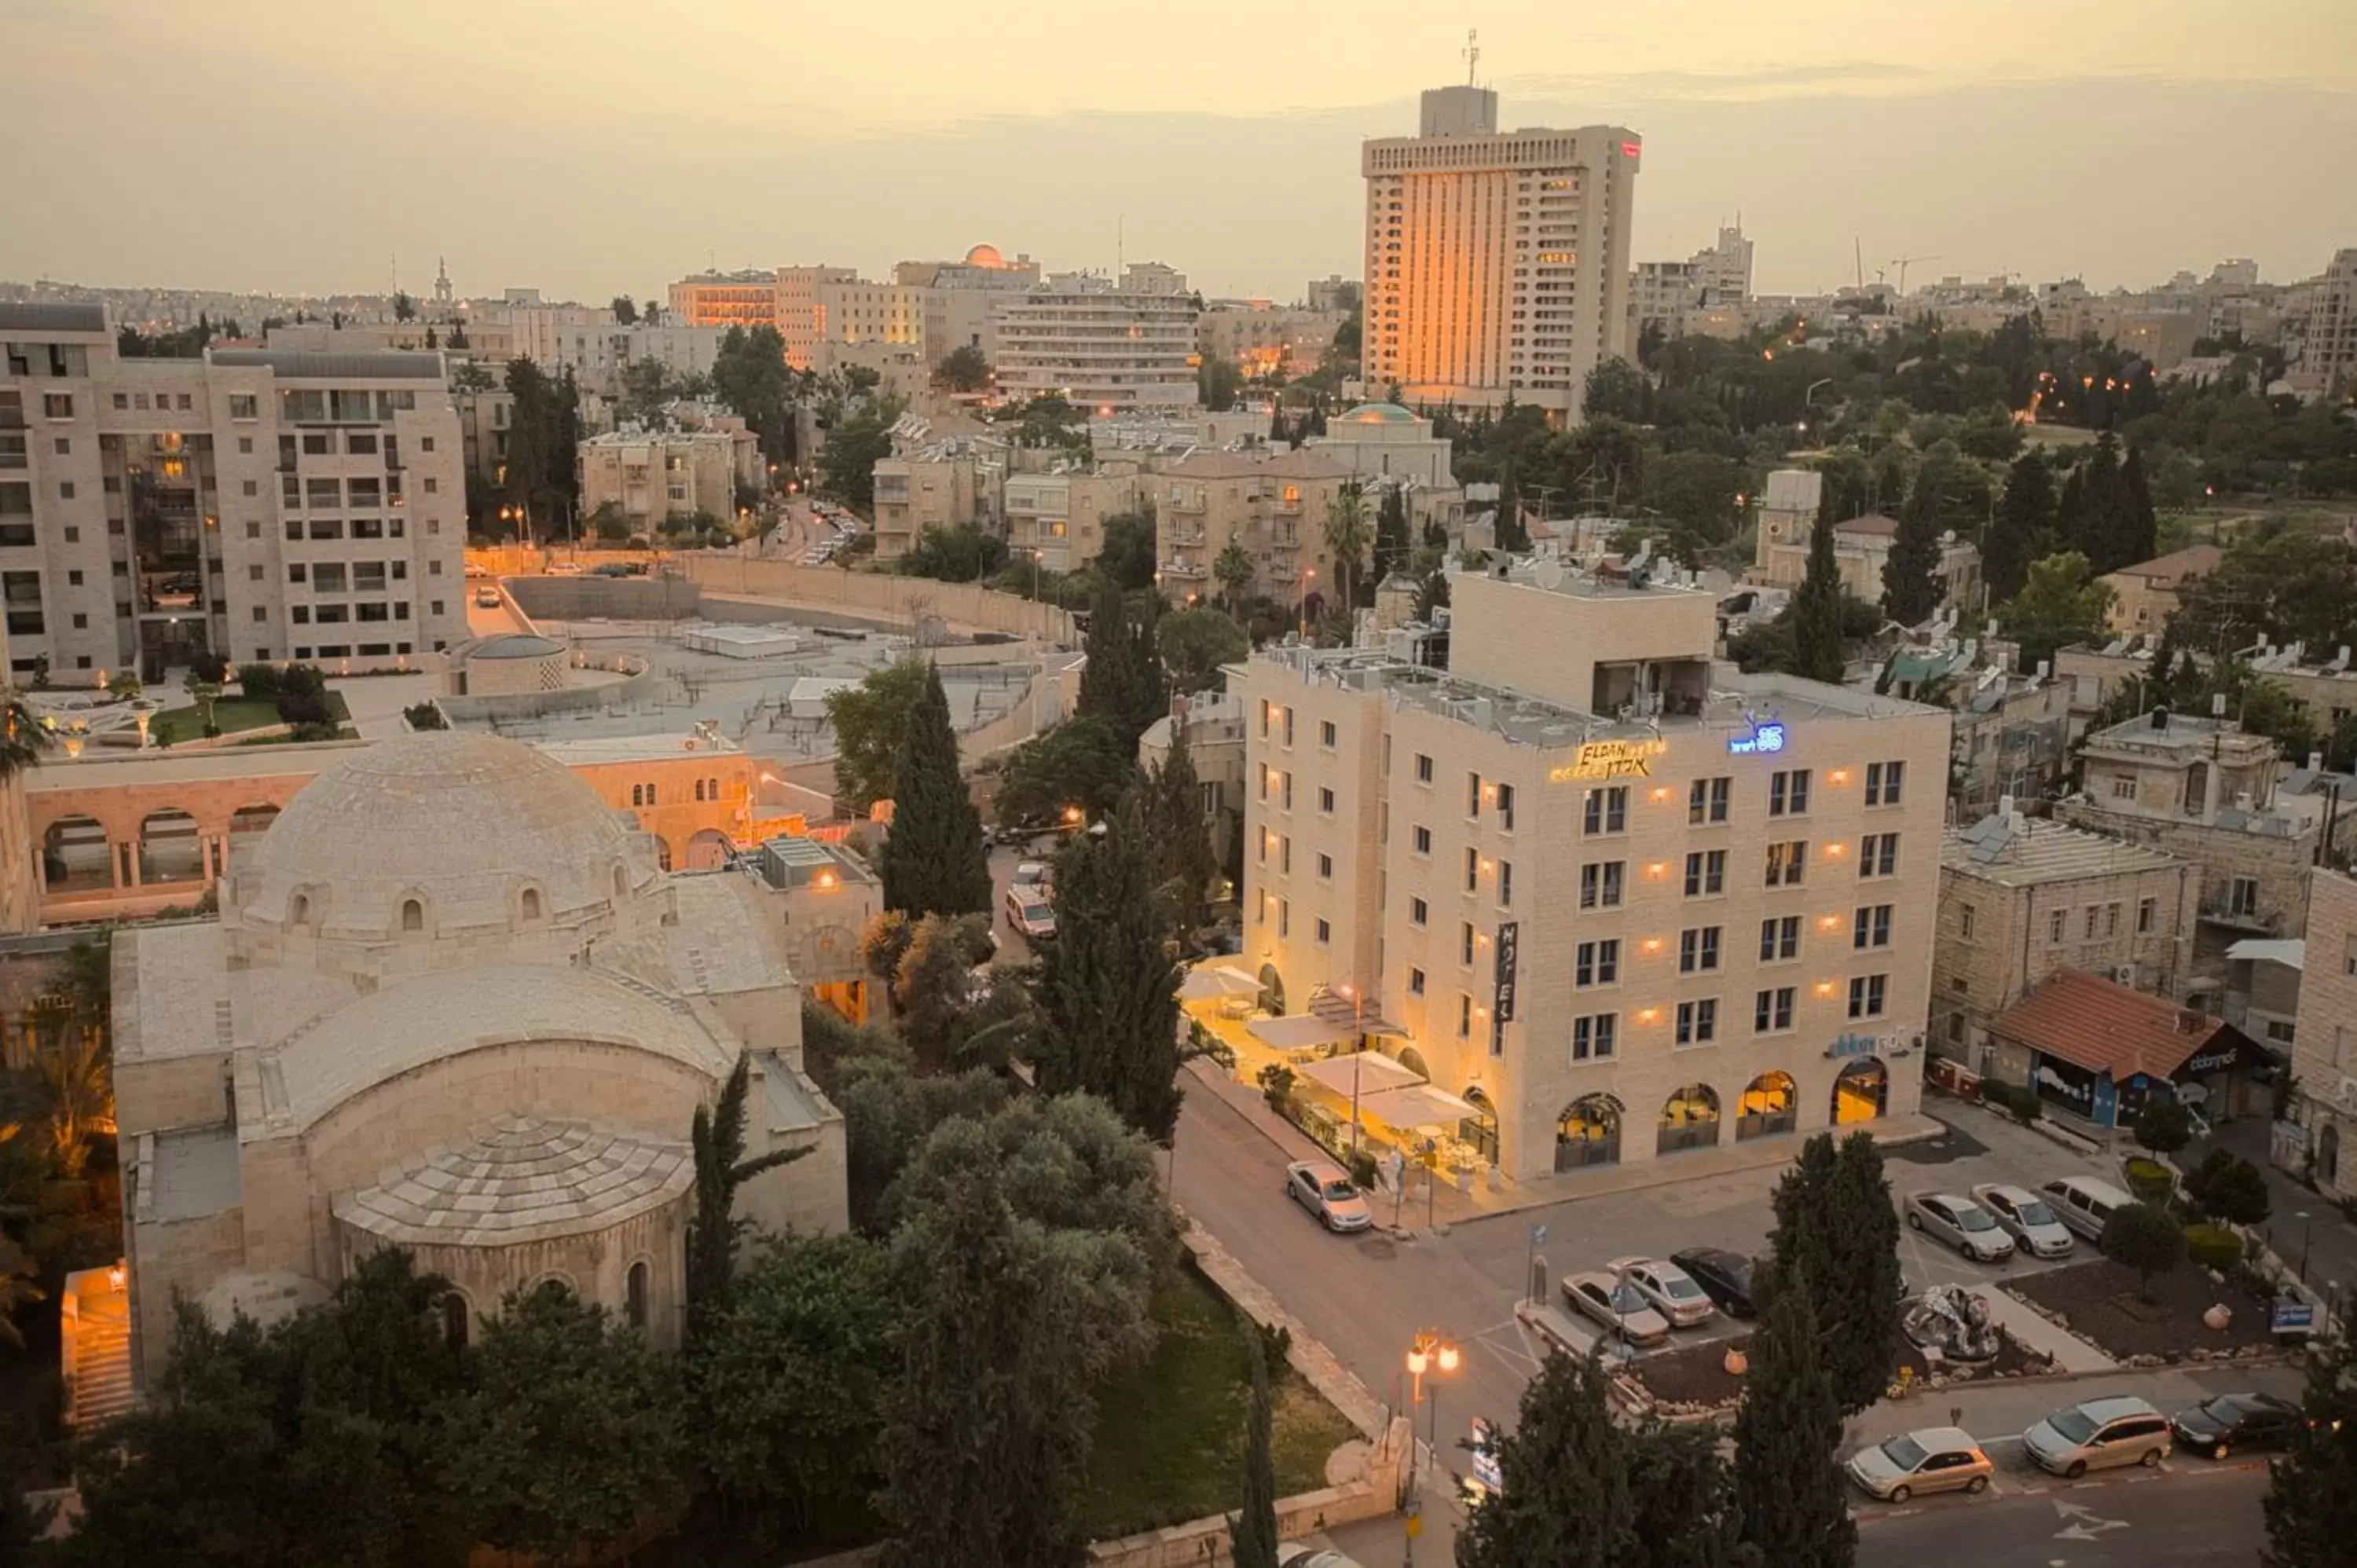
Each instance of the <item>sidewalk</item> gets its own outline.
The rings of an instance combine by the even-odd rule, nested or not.
[[[2264,1391],[2298,1399],[2304,1375],[2298,1369],[2279,1366],[2256,1368],[2190,1368],[2125,1369],[2071,1378],[2022,1378],[1926,1391],[1903,1402],[1884,1400],[1846,1423],[1843,1452],[1909,1431],[1954,1423],[1986,1442],[2016,1438],[2031,1424],[2051,1412],[2090,1399],[2120,1395],[2141,1396],[2166,1414],[2224,1392]]]
[[[2026,1348],[2050,1357],[2064,1372],[2076,1374],[2105,1372],[2117,1369],[2120,1363],[2089,1342],[2060,1327],[2021,1300],[1993,1285],[1975,1287],[1974,1293],[1987,1305],[1990,1319]]]
[[[2323,1293],[2336,1283],[2344,1292],[2357,1291],[2357,1231],[2334,1203],[2269,1163],[2270,1125],[2265,1117],[2244,1117],[2227,1122],[2208,1140],[2196,1140],[2177,1155],[2177,1164],[2188,1171],[2200,1165],[2212,1145],[2226,1148],[2256,1165],[2267,1180],[2271,1202],[2270,1218],[2256,1228],[2280,1260],[2297,1273],[2305,1265],[2305,1278]]]

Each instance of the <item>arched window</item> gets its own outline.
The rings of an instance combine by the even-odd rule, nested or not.
[[[310,913],[309,900],[306,895],[296,894],[290,899],[288,919],[289,926],[297,929],[304,927],[308,923]]]
[[[627,874],[624,867],[618,865],[613,871],[613,885],[615,897],[620,897],[626,895],[628,890]]]
[[[716,778],[706,780],[706,799],[717,802],[721,798],[720,782]]]
[[[633,785],[631,790],[631,805],[635,808],[645,805],[643,787],[640,785]]]
[[[704,781],[699,779],[694,783],[694,800],[698,802],[702,802],[705,799],[705,788]]]
[[[521,903],[522,917],[529,921],[541,919],[543,909],[541,897],[537,889],[528,888],[522,892]]]
[[[424,908],[421,900],[411,898],[404,901],[401,908],[401,929],[405,932],[422,932],[425,925]]]
[[[626,1277],[626,1313],[629,1323],[634,1327],[644,1330],[648,1324],[648,1301],[650,1271],[647,1262],[640,1261],[631,1264]]]
[[[469,1315],[467,1301],[463,1295],[455,1291],[445,1294],[440,1304],[443,1329],[446,1343],[451,1349],[462,1349],[468,1344]]]

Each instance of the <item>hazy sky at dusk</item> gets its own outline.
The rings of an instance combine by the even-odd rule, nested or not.
[[[0,278],[307,290],[361,289],[425,286],[443,253],[462,293],[537,285],[552,297],[649,294],[700,267],[830,261],[881,275],[898,258],[953,256],[981,239],[1060,267],[1112,265],[1120,227],[1128,257],[1168,261],[1209,292],[1295,295],[1308,276],[1359,272],[1359,139],[1414,131],[1416,90],[1464,79],[1464,24],[1481,27],[1480,77],[1501,91],[1505,125],[1625,124],[1645,138],[1634,243],[1640,259],[1685,255],[1739,209],[1758,248],[1757,285],[1769,293],[1828,287],[1903,253],[1938,257],[1912,270],[2141,284],[2245,254],[2272,280],[2313,274],[2357,230],[2357,0],[1690,0],[1672,7],[1515,0],[1469,9],[1368,0],[1345,6],[899,4],[828,6],[773,0],[406,0],[390,7],[299,0],[1,0]]]

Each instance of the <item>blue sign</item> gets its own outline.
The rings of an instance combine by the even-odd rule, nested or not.
[[[2295,1333],[2308,1335],[2313,1332],[2315,1309],[2312,1305],[2288,1298],[2280,1298],[2273,1304],[2270,1328],[2274,1334]]]
[[[1844,1033],[1828,1046],[1825,1054],[1830,1058],[1842,1058],[1871,1055],[1876,1051],[1878,1044],[1877,1036]]]
[[[1470,1441],[1468,1445],[1471,1455],[1470,1470],[1473,1481],[1492,1494],[1502,1492],[1502,1475],[1501,1463],[1495,1451],[1493,1431],[1486,1420],[1476,1418],[1471,1423]]]
[[[1764,723],[1756,725],[1749,735],[1730,737],[1727,749],[1732,755],[1772,754],[1783,751],[1786,741],[1786,728],[1781,723]]]

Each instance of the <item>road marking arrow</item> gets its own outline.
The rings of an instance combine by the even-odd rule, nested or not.
[[[2093,1541],[2102,1533],[2110,1530],[2128,1528],[2128,1521],[2095,1519],[2082,1524],[2075,1524],[2056,1532],[2054,1539],[2082,1541]]]

